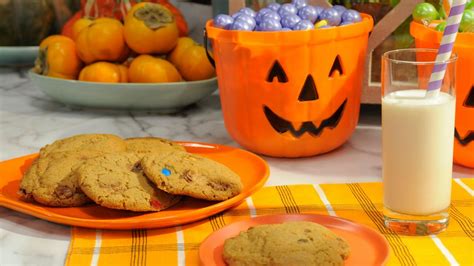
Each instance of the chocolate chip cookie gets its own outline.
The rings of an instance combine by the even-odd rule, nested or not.
[[[145,154],[141,162],[145,175],[160,189],[172,194],[185,195],[200,199],[211,200],[225,200],[234,196],[240,193],[242,189],[242,184],[238,175],[227,167],[213,160],[197,155],[189,153],[176,151],[163,151],[165,152]]]
[[[79,187],[75,170],[86,160],[103,154],[104,152],[87,150],[82,151],[75,151],[53,152],[43,157],[39,157],[25,174],[20,183],[20,193],[26,198],[33,198],[38,202],[48,206],[66,207],[81,206],[91,201],[82,191]]]
[[[303,221],[289,222],[281,224],[259,225],[251,228],[235,237],[226,240],[224,244],[223,258],[226,263],[231,266],[238,265],[344,265],[344,261],[349,256],[350,248],[346,241],[323,226],[315,223]]]
[[[109,208],[134,211],[157,211],[165,209],[175,204],[180,200],[180,196],[172,195],[158,189],[144,176],[140,163],[141,156],[136,153],[122,153],[108,154],[88,160],[77,170],[79,185],[86,195],[99,205]]]
[[[49,154],[54,152],[75,151],[82,151],[86,150],[103,151],[110,153],[117,152],[122,152],[126,150],[126,145],[124,140],[117,136],[109,134],[80,134],[82,135],[77,135],[56,141],[51,144],[44,146],[40,151],[40,157],[48,156]]]
[[[168,140],[160,138],[154,137],[144,137],[140,138],[129,138],[125,140],[127,147],[127,151],[138,153],[142,153],[159,152],[167,150],[172,150],[185,151],[184,147],[178,144]]]

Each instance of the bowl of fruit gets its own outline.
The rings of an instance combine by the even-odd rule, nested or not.
[[[30,72],[30,77],[37,87],[52,98],[68,105],[102,108],[151,109],[165,111],[173,111],[196,102],[209,95],[217,89],[217,82],[214,69],[207,57],[204,47],[180,32],[175,15],[166,6],[156,3],[144,2],[133,5],[122,19],[115,17],[107,17],[91,18],[87,16],[77,19],[72,25],[69,36],[61,35],[51,35],[40,43],[38,56],[35,62],[35,66]]]
[[[254,152],[275,157],[298,157],[311,156],[328,152],[342,145],[351,135],[357,124],[359,112],[363,72],[369,33],[373,26],[373,19],[368,15],[340,6],[328,8],[311,5],[306,0],[294,0],[290,3],[280,4],[273,3],[257,12],[247,7],[230,16],[222,14],[207,22],[206,30],[213,49],[225,126],[232,138],[242,146]]]

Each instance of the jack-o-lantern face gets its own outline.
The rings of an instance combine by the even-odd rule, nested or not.
[[[466,146],[468,145],[472,142],[474,142],[474,130],[469,130],[462,138],[459,133],[457,129],[455,129],[455,138],[462,146]],[[470,91],[466,99],[462,105],[466,108],[474,108],[474,86],[473,86]],[[471,118],[474,119],[474,117]]]
[[[456,114],[455,143],[454,152],[454,156],[455,162],[466,166],[474,168],[474,85],[464,94],[462,90],[458,92],[458,100]],[[458,101],[464,98],[464,100]]]
[[[260,67],[240,66],[241,73],[227,77],[224,81],[227,89],[220,88],[222,107],[227,130],[238,143],[254,152],[277,157],[295,157],[310,156],[330,151],[342,145],[350,136],[357,125],[360,102],[360,89],[362,75],[357,74],[356,68],[362,68],[362,62],[352,63],[354,56],[350,50],[334,51],[329,52],[314,48],[314,52],[294,51],[294,53],[307,54],[307,62],[300,62],[293,57],[291,53],[274,55],[259,59]],[[223,73],[228,66],[224,65]]]
[[[331,129],[337,126],[342,116],[347,100],[347,98],[337,109],[332,115],[322,120],[318,127],[314,121],[300,121],[297,123],[301,126],[297,129],[292,123],[292,122],[280,116],[271,110],[272,109],[265,105],[263,107],[266,118],[275,131],[281,134],[288,132],[290,132],[292,136],[298,138],[307,133],[317,138],[325,128]],[[303,102],[316,101],[320,98],[313,78],[310,73],[306,78],[298,97],[298,101]],[[275,62],[269,72],[267,82],[273,82],[275,78],[281,83],[289,82],[286,74],[278,61]],[[337,56],[331,69],[330,76],[334,76],[334,71],[338,71],[340,75],[343,73],[339,56]]]
[[[231,137],[242,146],[254,152],[275,157],[297,157],[312,156],[333,150],[340,146],[350,137],[358,122],[362,81],[368,34],[373,25],[372,18],[364,15],[363,22],[352,25],[354,27],[336,27],[321,31],[265,32],[244,32],[220,30],[208,23],[206,28],[208,35],[212,40],[222,111],[226,128]]]

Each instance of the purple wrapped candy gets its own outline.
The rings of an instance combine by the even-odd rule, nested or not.
[[[338,26],[343,26],[352,24],[355,22],[343,22]]]
[[[317,10],[319,14],[324,10],[324,8],[320,6],[314,6]]]
[[[337,26],[340,24],[341,20],[341,16],[338,12],[338,11],[333,8],[326,8],[328,9],[324,9],[319,16],[319,20],[326,20],[329,25],[332,26]]]
[[[293,28],[295,25],[301,21],[301,18],[298,16],[294,14],[291,14],[286,16],[281,19],[281,23],[283,27]]]
[[[278,14],[282,17],[283,17],[287,16],[291,14],[296,15],[298,10],[294,5],[287,3],[282,5],[281,6],[278,11]]]
[[[314,26],[312,22],[308,20],[302,20],[296,24],[293,28],[293,30],[309,30],[314,29]]]
[[[256,25],[256,20],[255,22],[254,18],[249,15],[243,13],[238,16],[234,18],[234,22],[239,21],[243,21],[250,25],[252,27],[252,31],[254,29]]]
[[[265,20],[266,19],[272,19],[278,21],[282,20],[281,19],[280,15],[277,13],[273,11],[271,11],[266,13],[261,17],[261,21]]]
[[[225,29],[226,28],[232,24],[234,20],[233,19],[231,16],[223,14],[220,14],[215,17],[213,23],[214,21],[214,26],[216,27]]]
[[[250,8],[246,7],[241,9],[237,12],[241,13],[246,14],[254,18],[256,16],[256,12]]]
[[[267,8],[272,10],[276,12],[278,11],[281,5],[278,3],[270,3],[267,7]]]
[[[232,30],[250,31],[253,31],[254,27],[243,20],[236,20],[230,25],[229,29]]]
[[[284,27],[286,28],[282,28],[281,31],[292,31],[292,29],[288,28]]]
[[[347,10],[343,13],[341,17],[342,21],[342,23],[352,23],[359,22],[362,20],[359,12],[351,9],[352,10]]]
[[[299,17],[304,20],[308,20],[312,22],[313,24],[318,18],[320,13],[323,9],[321,7],[317,7],[309,5],[299,9],[298,14]]]
[[[320,27],[318,28],[320,29],[327,28],[331,28],[333,27],[329,25],[325,25]]]
[[[255,19],[258,25],[258,22],[259,24],[263,17],[263,15],[264,15],[269,12],[276,12],[271,9],[267,8],[263,8],[256,14]]]
[[[238,16],[242,14],[243,13],[237,12],[233,14],[230,16],[234,19]]]
[[[344,6],[340,5],[334,5],[332,8],[336,10],[336,12],[337,10],[339,14],[342,15],[342,13],[343,13],[347,10]]]
[[[257,30],[260,31],[279,31],[283,28],[278,20],[268,19],[263,19],[259,25],[257,26]]]
[[[292,3],[297,9],[299,9],[308,5],[306,0],[292,0],[291,4]]]

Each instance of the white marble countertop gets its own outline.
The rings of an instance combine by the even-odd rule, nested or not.
[[[213,95],[193,106],[173,115],[162,115],[151,112],[139,111],[130,112],[126,111],[98,110],[71,108],[52,101],[37,89],[28,79],[25,71],[0,68],[0,161],[36,152],[40,147],[57,139],[80,133],[112,133],[125,137],[154,135],[176,140],[196,141],[238,146],[228,135],[225,129],[221,114],[218,95]],[[381,181],[381,143],[380,116],[370,108],[362,112],[359,125],[350,140],[340,148],[330,153],[315,157],[299,159],[287,159],[265,158],[269,164],[271,173],[267,185],[306,183],[336,183]],[[62,265],[68,248],[70,228],[44,221],[0,207],[0,265]],[[455,166],[453,177],[474,177],[474,170]]]

